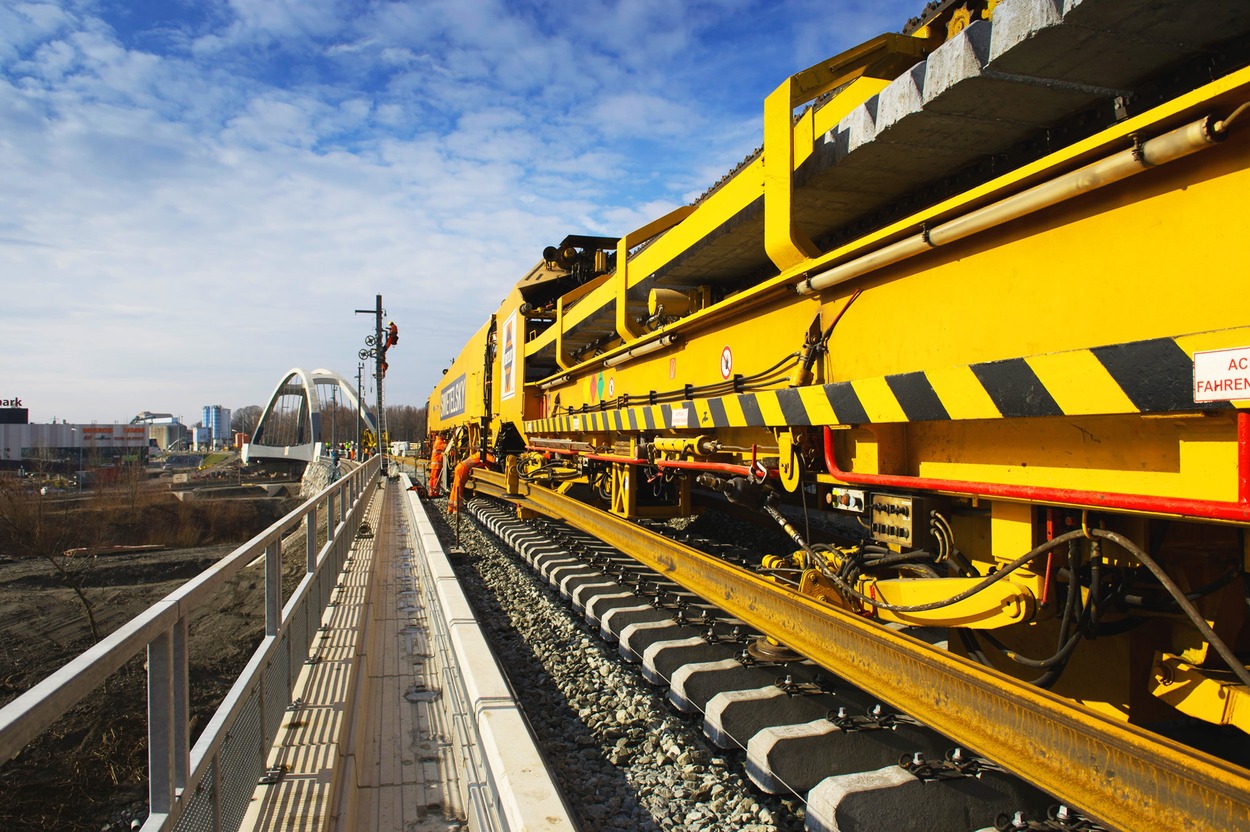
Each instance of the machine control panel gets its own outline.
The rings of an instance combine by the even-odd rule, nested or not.
[[[867,507],[866,495],[863,490],[838,487],[832,487],[827,493],[825,498],[829,508],[833,510],[849,511],[859,513],[865,512]]]
[[[928,536],[928,520],[922,499],[895,495],[874,493],[870,495],[869,526],[873,539],[906,547],[918,546]]]

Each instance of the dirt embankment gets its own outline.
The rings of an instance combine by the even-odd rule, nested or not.
[[[0,535],[0,667],[0,705],[9,702],[91,645],[93,640],[85,600],[101,636],[111,632],[292,509],[294,501],[245,500],[187,502],[157,500],[145,505],[94,505],[87,503],[45,507],[38,538],[32,541],[31,531],[7,522]],[[0,829],[10,832],[41,830],[123,830],[146,815],[146,678],[141,654],[0,770]],[[255,567],[240,574],[221,591],[217,601],[189,622],[192,731],[197,735],[264,634],[263,572]],[[29,549],[52,541],[58,547],[157,543],[180,547],[164,551],[82,558],[32,557]],[[302,558],[292,558],[291,576],[296,581],[302,564]]]

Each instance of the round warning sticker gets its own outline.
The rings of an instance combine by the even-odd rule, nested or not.
[[[723,379],[727,380],[731,378],[733,366],[733,358],[730,346],[725,346],[722,350],[720,357],[720,371]]]

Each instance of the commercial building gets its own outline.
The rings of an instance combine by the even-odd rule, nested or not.
[[[149,444],[163,450],[177,450],[189,447],[191,438],[190,431],[178,418],[168,413],[155,413],[144,410],[131,420],[130,425],[141,425],[146,428]]]
[[[203,407],[203,418],[201,423],[204,428],[208,429],[210,436],[208,443],[217,448],[228,447],[232,444],[233,436],[230,428],[231,416],[231,409],[217,405],[212,405]]]
[[[76,470],[109,467],[129,463],[146,464],[148,457],[148,439],[146,426],[115,424],[72,425],[67,423],[35,424],[0,424],[0,469],[12,471],[69,473]]]

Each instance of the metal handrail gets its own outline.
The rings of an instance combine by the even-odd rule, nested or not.
[[[359,521],[368,502],[366,488],[378,475],[381,459],[377,457],[338,479],[309,500],[0,709],[0,763],[7,762],[144,648],[148,651],[149,815],[142,832],[173,829],[195,799],[209,801],[208,821],[187,828],[218,830],[238,827],[222,816],[220,754],[233,726],[245,711],[258,707],[262,736],[271,741],[278,725],[265,726],[265,709],[278,697],[287,704],[295,677],[291,638],[294,623],[319,621],[333,587],[331,580],[341,570]],[[209,601],[225,582],[263,555],[265,559],[266,635],[194,746],[189,748],[189,659],[186,627],[192,612]],[[282,538],[302,522],[307,538],[307,572],[284,606],[281,583]],[[286,683],[283,690],[265,690],[267,672],[279,657],[286,660]],[[324,504],[327,542],[317,551],[318,508]],[[263,769],[265,741],[257,750],[248,768]]]

